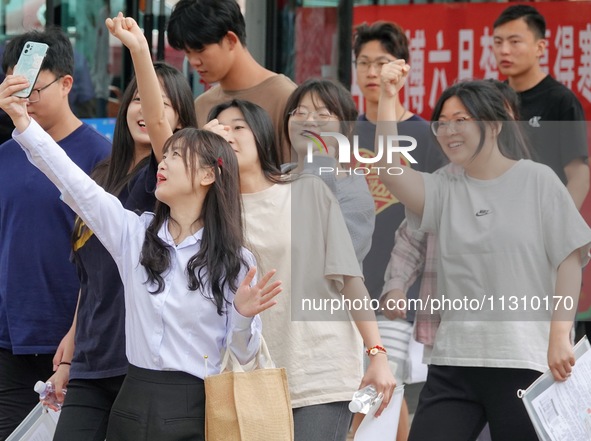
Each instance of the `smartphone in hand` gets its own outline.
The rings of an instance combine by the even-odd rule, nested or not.
[[[12,95],[23,98],[28,98],[31,93],[41,69],[42,63],[48,48],[48,44],[31,41],[27,41],[24,46],[13,72],[13,75],[18,75],[26,77],[29,84],[28,88],[18,91]]]

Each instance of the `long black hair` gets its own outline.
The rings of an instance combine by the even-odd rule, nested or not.
[[[509,112],[508,104],[503,94],[497,86],[486,80],[460,81],[445,89],[441,95],[432,113],[432,121],[438,121],[444,104],[449,99],[454,96],[458,98],[479,127],[480,133],[480,142],[473,156],[474,158],[481,151],[484,145],[487,126],[492,128],[502,122],[502,127],[497,139],[498,146],[502,155],[512,160],[529,159],[530,155],[524,137],[518,124]]]
[[[258,105],[248,101],[237,99],[221,103],[212,108],[208,116],[208,121],[217,118],[225,109],[234,108],[240,110],[254,137],[257,152],[262,171],[266,178],[270,181],[276,183],[282,183],[286,181],[281,178],[280,163],[277,151],[274,147],[275,137],[273,125],[268,112]]]
[[[187,170],[193,178],[198,167],[204,168],[211,167],[216,178],[205,196],[200,217],[195,222],[202,220],[204,227],[200,249],[189,261],[187,265],[188,288],[193,291],[202,289],[205,297],[211,300],[215,304],[219,315],[223,314],[229,301],[224,295],[224,288],[234,292],[238,289],[237,278],[241,271],[247,264],[242,254],[243,236],[238,164],[235,154],[230,145],[220,136],[211,132],[194,128],[185,128],[178,131],[166,141],[162,151],[166,152],[171,148],[179,149]],[[157,286],[152,294],[162,293],[165,284],[162,275],[170,268],[171,262],[169,246],[159,238],[158,233],[166,221],[175,222],[170,216],[170,208],[162,202],[156,202],[155,216],[147,229],[139,261],[146,269],[148,276],[148,282]],[[207,294],[211,290],[211,297]]]

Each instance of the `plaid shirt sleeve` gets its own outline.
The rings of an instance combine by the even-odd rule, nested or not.
[[[440,323],[440,316],[438,311],[431,312],[429,305],[430,299],[436,297],[437,293],[437,245],[436,236],[432,234],[427,234],[425,257],[425,263],[419,293],[419,299],[422,306],[417,310],[413,335],[416,340],[424,345],[433,346],[437,330]]]
[[[425,263],[425,255],[427,247],[427,234],[419,231],[413,231],[409,227],[405,219],[395,233],[395,242],[387,268],[384,277],[385,282],[382,291],[382,297],[391,290],[395,289],[399,289],[406,293],[409,288],[415,281],[423,271]]]

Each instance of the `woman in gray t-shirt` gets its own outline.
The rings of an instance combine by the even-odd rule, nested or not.
[[[497,88],[486,80],[456,83],[444,91],[433,111],[432,130],[449,161],[464,168],[459,175],[444,174],[432,175],[420,173],[403,166],[404,172],[385,181],[390,191],[406,205],[409,226],[437,234],[439,250],[437,291],[422,308],[437,309],[441,316],[441,323],[435,337],[428,376],[411,429],[410,440],[451,439],[474,439],[488,420],[493,439],[538,440],[523,404],[516,396],[516,389],[524,389],[549,367],[557,381],[567,380],[574,363],[571,332],[581,281],[581,266],[587,262],[591,231],[577,210],[565,187],[548,167],[526,159],[527,150]],[[383,67],[379,121],[395,121],[394,107],[390,103],[404,83],[409,67],[401,60]],[[379,123],[377,133],[395,134],[395,123]]]

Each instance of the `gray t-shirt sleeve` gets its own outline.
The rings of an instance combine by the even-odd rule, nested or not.
[[[347,171],[341,171],[345,177],[337,178],[338,163],[334,157],[314,155],[312,163],[305,160],[303,172],[318,176],[326,184],[338,201],[355,250],[356,256],[360,266],[371,247],[372,238],[375,222],[375,212],[373,199],[364,176],[347,173]]]
[[[543,170],[544,179],[540,179],[540,185],[546,185],[545,193],[548,197],[541,206],[543,207],[541,223],[542,231],[546,252],[553,268],[557,268],[574,250],[580,249],[583,267],[589,260],[589,252],[591,236],[588,225],[578,211],[568,191],[555,174],[549,168]]]
[[[422,217],[406,208],[406,218],[410,229],[428,233],[437,233],[441,218],[441,213],[443,208],[445,195],[449,193],[449,182],[450,176],[443,174],[439,174],[421,173],[424,181],[425,199]]]

